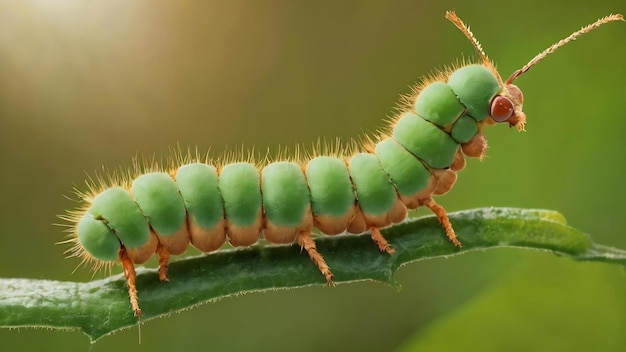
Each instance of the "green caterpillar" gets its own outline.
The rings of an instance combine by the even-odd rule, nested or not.
[[[308,254],[330,285],[334,277],[311,237],[314,226],[323,234],[332,235],[347,232],[357,234],[369,231],[380,251],[392,254],[393,250],[378,229],[405,220],[408,210],[424,205],[435,213],[452,245],[461,246],[444,209],[433,200],[432,196],[445,194],[454,186],[457,172],[465,167],[465,157],[483,157],[487,144],[482,128],[497,123],[507,123],[522,131],[527,118],[522,111],[523,94],[513,81],[540,60],[577,36],[610,21],[622,20],[622,15],[609,15],[578,31],[542,52],[504,82],[467,26],[451,11],[445,15],[466,35],[481,56],[482,62],[444,71],[428,78],[417,88],[410,105],[390,123],[387,131],[362,143],[360,151],[339,151],[330,156],[323,155],[291,161],[279,161],[258,165],[251,162],[215,163],[192,162],[169,171],[153,171],[114,185],[91,186],[90,192],[80,194],[85,206],[65,217],[72,222],[71,253],[97,265],[120,261],[127,279],[131,307],[136,316],[141,314],[136,289],[134,264],[142,264],[155,254],[159,256],[159,276],[162,281],[168,280],[167,265],[170,255],[182,254],[190,243],[203,252],[217,251],[227,240],[232,246],[250,246],[263,237],[271,243],[282,244],[298,243]]]

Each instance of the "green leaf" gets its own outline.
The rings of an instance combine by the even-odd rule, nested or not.
[[[576,260],[590,260],[626,265],[626,251],[596,244],[586,235],[566,225],[564,217],[557,212],[546,210],[529,210],[502,208],[485,208],[449,214],[451,220],[464,247],[456,248],[446,239],[436,218],[432,216],[409,220],[381,231],[397,251],[394,255],[381,254],[368,236],[350,236],[321,237],[316,240],[318,248],[335,274],[335,283],[343,283],[366,280],[376,280],[394,285],[393,274],[400,266],[417,260],[454,255],[474,250],[498,247],[517,247],[551,251],[558,255],[568,256]],[[160,283],[156,270],[138,269],[137,285],[144,321],[232,295],[253,292],[324,284],[325,280],[306,255],[295,246],[259,246],[221,251],[172,263],[169,270],[170,282]],[[0,327],[45,327],[55,329],[81,329],[93,341],[115,331],[139,323],[130,310],[124,278],[120,274],[101,280],[84,283],[21,279],[0,279]]]

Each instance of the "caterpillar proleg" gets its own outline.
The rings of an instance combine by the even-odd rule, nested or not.
[[[375,245],[384,253],[394,254],[393,248],[378,230],[404,220],[409,210],[425,206],[436,215],[451,245],[462,246],[444,209],[432,197],[445,194],[454,186],[458,174],[465,166],[465,157],[483,157],[488,144],[482,129],[497,123],[505,123],[522,132],[526,123],[526,116],[522,110],[523,94],[513,82],[538,62],[561,46],[603,24],[624,19],[621,15],[609,15],[579,30],[540,53],[504,81],[468,27],[451,11],[445,17],[456,25],[472,43],[480,57],[479,62],[443,70],[424,79],[403,111],[390,121],[385,131],[370,137],[357,148],[338,150],[329,154],[260,163],[228,160],[218,161],[196,159],[168,169],[155,167],[131,180],[120,178],[111,182],[100,181],[90,185],[88,192],[79,192],[83,207],[64,216],[72,224],[69,253],[97,266],[120,261],[126,277],[131,308],[138,317],[141,313],[135,280],[135,265],[144,263],[155,254],[159,257],[159,278],[168,281],[167,267],[170,256],[182,254],[190,244],[204,252],[216,251],[228,241],[232,246],[250,246],[262,238],[275,245],[296,243],[303,248],[329,284],[333,284],[333,273],[316,247],[312,234],[315,228],[322,234],[334,235],[346,232],[356,234],[369,232]]]

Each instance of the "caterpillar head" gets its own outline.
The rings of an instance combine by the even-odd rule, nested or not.
[[[446,18],[452,22],[470,40],[482,59],[483,65],[489,68],[495,75],[503,86],[502,90],[490,102],[490,117],[495,122],[507,122],[511,126],[515,126],[520,131],[524,130],[526,119],[526,115],[522,112],[523,96],[521,90],[512,82],[518,77],[526,72],[538,62],[567,43],[574,40],[579,36],[588,32],[606,23],[613,21],[624,21],[623,16],[619,14],[611,15],[602,18],[593,23],[583,27],[565,38],[552,45],[537,55],[524,66],[513,73],[507,80],[503,82],[493,64],[488,58],[478,41],[465,23],[452,11],[446,12]]]

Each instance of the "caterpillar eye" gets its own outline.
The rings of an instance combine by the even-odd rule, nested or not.
[[[490,114],[493,120],[497,122],[503,122],[507,120],[512,116],[514,111],[513,104],[508,98],[498,95],[492,100],[490,108]]]

